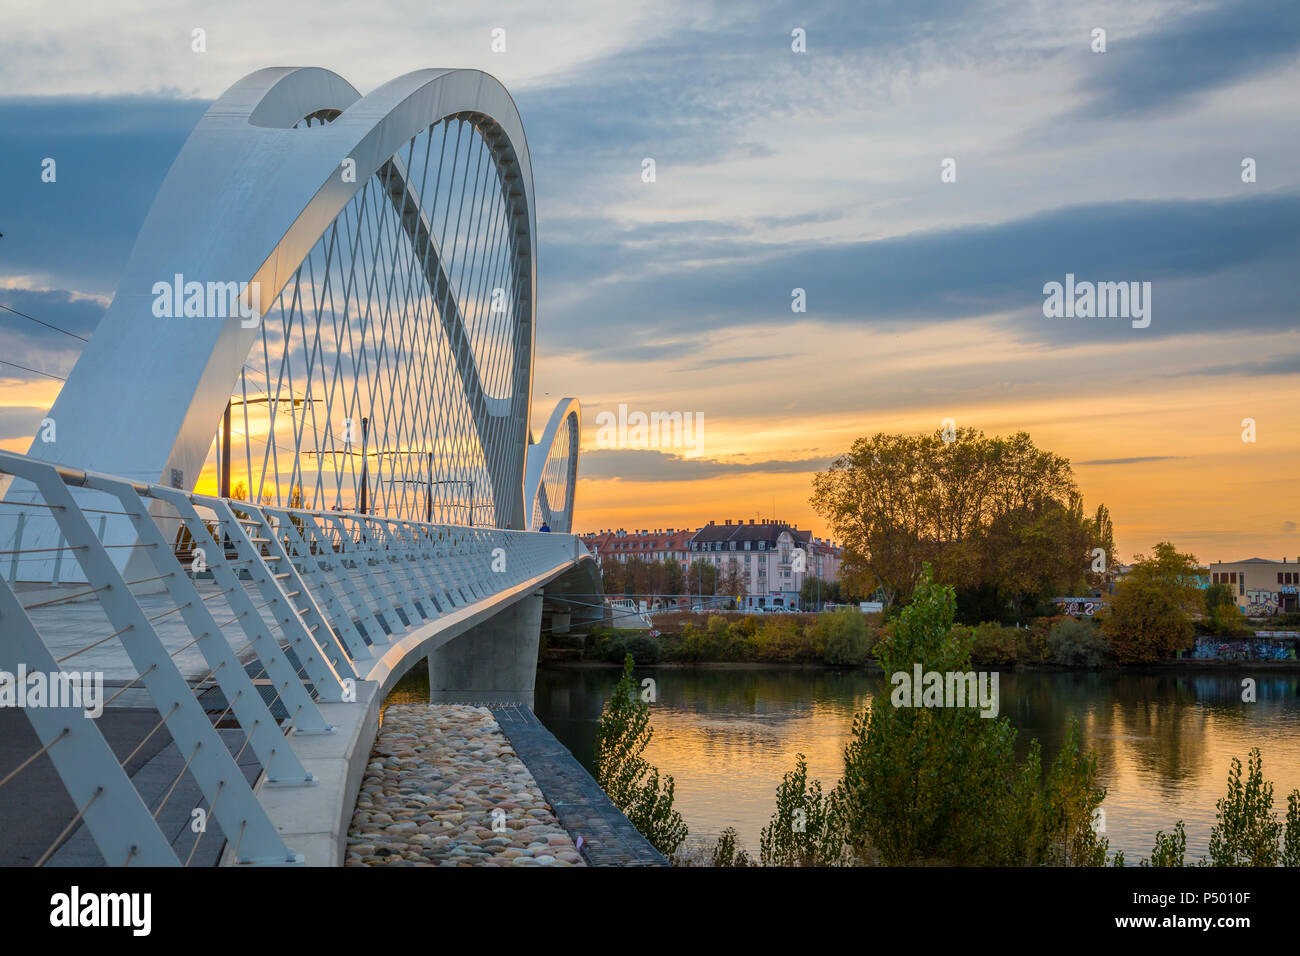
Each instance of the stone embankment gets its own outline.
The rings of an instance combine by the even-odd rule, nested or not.
[[[347,840],[346,866],[541,866],[564,867],[585,865],[572,840],[546,802],[539,787],[487,708],[462,705],[398,704],[387,708],[363,779]]]

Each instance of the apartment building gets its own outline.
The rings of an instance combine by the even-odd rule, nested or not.
[[[596,557],[599,564],[611,560],[626,562],[633,556],[649,561],[663,561],[674,559],[685,567],[689,562],[689,543],[695,531],[691,529],[667,529],[643,529],[630,531],[623,529],[609,530],[579,535],[583,543]]]
[[[799,594],[805,579],[834,580],[838,578],[842,549],[833,542],[819,538],[779,520],[762,522],[726,519],[720,524],[712,520],[691,538],[689,549],[691,559],[699,558],[713,564],[720,573],[733,566],[742,570],[749,594],[739,602],[743,608],[800,607]]]

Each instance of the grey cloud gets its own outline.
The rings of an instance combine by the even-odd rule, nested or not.
[[[593,449],[584,451],[580,459],[579,477],[583,479],[609,479],[627,481],[694,481],[734,475],[765,473],[810,473],[828,468],[830,459],[823,457],[794,460],[771,460],[749,463],[724,462],[715,459],[695,458],[681,458],[661,451],[641,449]]]
[[[1075,466],[1101,466],[1124,465],[1147,462],[1174,460],[1181,460],[1183,456],[1143,456],[1136,457],[1094,460],[1075,462]]]
[[[1145,115],[1292,62],[1300,48],[1300,6],[1292,0],[1233,0],[1216,6],[1201,8],[1180,17],[1160,19],[1154,29],[1131,39],[1110,38],[1105,54],[1091,54],[1086,90],[1093,94],[1089,103],[1072,115],[1077,118]]]

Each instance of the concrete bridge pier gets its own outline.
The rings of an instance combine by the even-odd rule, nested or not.
[[[428,659],[431,703],[520,704],[532,710],[542,617],[543,594],[541,590],[527,596],[430,653]]]

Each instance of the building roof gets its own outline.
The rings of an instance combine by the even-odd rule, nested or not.
[[[1264,559],[1256,557],[1233,561],[1221,561],[1211,562],[1211,565],[1229,565],[1252,564],[1281,565],[1298,563],[1289,561],[1285,558],[1281,560]]]

